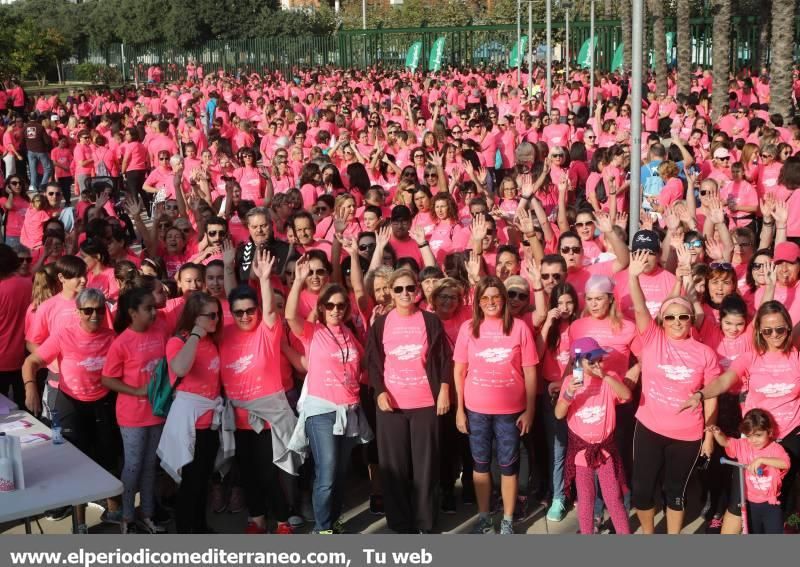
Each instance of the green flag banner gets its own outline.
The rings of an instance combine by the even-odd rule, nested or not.
[[[613,56],[611,68],[612,72],[621,70],[623,65],[624,51],[623,43],[620,43],[617,47]]]
[[[509,67],[513,68],[518,66],[521,61],[520,56],[524,59],[527,47],[528,40],[528,36],[521,36],[520,40],[514,45],[511,51],[509,59]]]
[[[578,66],[585,68],[590,68],[592,63],[591,59],[591,55],[590,46],[591,38],[587,38],[580,49],[579,54],[577,60]],[[595,35],[594,42],[594,47],[596,51],[598,38]]]
[[[428,69],[433,72],[437,72],[441,69],[445,45],[446,37],[443,36],[436,39],[431,48],[431,50],[428,65]]]
[[[415,41],[409,48],[406,59],[405,66],[413,72],[419,67],[420,60],[422,51],[422,41]]]

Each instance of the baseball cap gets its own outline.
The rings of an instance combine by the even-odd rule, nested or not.
[[[410,209],[404,205],[396,205],[392,210],[390,220],[392,222],[396,221],[411,220],[412,216]]]
[[[528,282],[521,276],[517,275],[512,275],[505,279],[504,284],[507,290],[517,289],[518,290],[522,290],[528,293],[530,288]]]
[[[647,250],[659,253],[661,248],[660,239],[657,233],[651,230],[643,229],[645,230],[640,230],[635,233],[632,244],[632,251]]]
[[[792,242],[781,242],[775,246],[775,250],[773,258],[773,262],[777,263],[783,261],[795,263],[800,259],[800,247],[796,244]]]
[[[719,159],[723,158],[730,157],[730,153],[727,148],[723,147],[719,147],[714,151],[713,156],[714,159]]]
[[[603,349],[595,339],[590,337],[583,337],[573,342],[571,348],[573,356],[579,349],[582,358],[586,358],[592,361],[598,360],[610,352],[605,349]]]

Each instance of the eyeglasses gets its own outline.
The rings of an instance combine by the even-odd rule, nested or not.
[[[168,161],[169,159],[169,157],[167,156],[159,156],[159,161]]]
[[[753,263],[752,266],[752,270],[756,270],[756,271],[760,270],[765,267],[766,264],[764,263]]]
[[[47,196],[61,196],[62,193],[60,192],[47,192]]]
[[[529,298],[529,294],[525,292],[519,292],[511,290],[507,292],[508,297],[510,300],[514,300],[518,299],[524,301],[528,299]]]
[[[503,302],[502,296],[499,295],[495,296],[482,296],[479,301],[481,305],[498,304]]]
[[[327,269],[323,268],[318,268],[314,270],[309,270],[309,277],[314,276],[324,276],[328,275],[328,273]]]
[[[241,319],[246,316],[251,317],[256,313],[257,309],[256,307],[251,307],[251,308],[232,310],[232,314],[238,319]]]
[[[19,261],[24,264],[27,263],[32,263],[32,257],[18,257]]]
[[[343,302],[329,302],[324,303],[324,307],[326,311],[332,311],[335,309],[339,311],[345,311],[347,305]]]
[[[560,158],[564,158],[566,156],[563,154],[552,154],[550,157],[554,159]]]
[[[416,154],[412,157],[414,157],[414,159],[424,158],[424,154]]]
[[[18,181],[10,181],[8,184],[12,186],[18,186],[22,184]]]
[[[171,227],[171,223],[164,222],[166,223],[159,223],[157,228],[166,229]]]
[[[774,333],[777,338],[781,337],[785,335],[788,330],[786,326],[779,326],[781,327],[769,328],[763,328],[760,330],[760,334],[765,337],[771,337]]]
[[[210,313],[201,313],[196,317],[205,317],[212,321],[216,321],[218,317],[218,313],[216,312],[212,312]]]
[[[746,247],[752,247],[752,242],[745,241],[743,242],[736,241],[735,243],[734,241],[734,247],[738,246],[743,248]]]
[[[594,225],[594,221],[585,221],[583,222],[576,222],[574,226],[578,228],[582,228]]]
[[[77,309],[84,315],[88,317],[95,315],[95,314],[102,315],[106,312],[106,306],[99,306],[97,307],[86,307]]]
[[[688,249],[693,248],[702,248],[703,246],[703,241],[701,240],[695,240],[688,242],[684,243],[684,247]]]
[[[459,297],[455,295],[447,294],[441,294],[436,298],[440,301],[449,301],[454,302],[459,300]]]
[[[767,154],[763,153],[759,155],[763,158],[774,158],[775,156],[771,154]]]
[[[584,139],[596,139],[596,136],[592,135],[588,135],[590,136],[584,136]]]
[[[574,254],[578,254],[582,252],[582,248],[579,246],[565,246],[561,248],[561,253],[564,254],[572,253]]]
[[[542,273],[540,278],[544,281],[548,281],[552,278],[555,281],[560,281],[562,278],[562,274],[558,273]]]
[[[438,174],[434,173],[430,173],[432,174],[425,174],[424,178],[438,178]]]
[[[417,284],[410,284],[405,286],[393,286],[393,292],[398,295],[404,292],[411,294],[415,294],[417,290]]]
[[[717,160],[726,162],[729,161],[730,161],[730,157],[722,157],[720,158],[716,158]]]
[[[368,244],[359,244],[358,247],[359,251],[365,252],[376,248],[376,244],[375,243],[372,243]]]
[[[664,321],[669,321],[671,322],[677,319],[681,322],[686,322],[691,319],[691,315],[685,313],[676,315],[672,314],[663,316]]]
[[[226,231],[222,230],[218,230],[220,231],[208,231],[208,236],[213,238],[218,236],[220,237],[224,237],[227,235]]]
[[[727,262],[713,262],[708,266],[713,270],[735,271],[732,264]]]

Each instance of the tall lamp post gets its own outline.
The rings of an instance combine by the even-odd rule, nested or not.
[[[520,53],[521,41],[521,0],[517,0],[517,85],[519,85],[521,81],[521,60],[522,54]],[[528,40],[530,43],[530,38]]]
[[[632,243],[634,233],[638,230],[640,220],[641,192],[640,182],[641,178],[641,146],[642,124],[642,67],[643,63],[642,46],[642,28],[643,0],[632,0],[632,46],[631,103],[631,165],[630,170],[631,174],[630,187],[630,227],[629,236]]]
[[[565,11],[565,69],[564,81],[568,81],[569,77],[570,59],[570,47],[569,24],[569,13],[572,6],[571,0],[562,0],[561,5]]]
[[[547,46],[546,59],[546,106],[548,114],[551,110],[552,106],[552,21],[552,0],[546,0],[546,42]]]
[[[591,0],[590,9],[590,46],[589,50],[590,64],[590,91],[589,100],[590,116],[594,116],[594,96],[595,92],[594,87],[595,57],[595,0]]]

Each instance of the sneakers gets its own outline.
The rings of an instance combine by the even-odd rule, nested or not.
[[[162,526],[157,525],[151,518],[140,518],[136,523],[138,529],[141,530],[141,533],[150,534],[161,534],[166,533],[166,529]]]
[[[497,533],[490,517],[485,519],[479,519],[478,523],[474,527],[471,533],[474,534],[493,535]]]
[[[500,526],[500,535],[514,535],[513,524],[511,520],[502,519]]]
[[[370,497],[369,509],[370,513],[374,515],[381,516],[385,514],[384,509],[383,499],[382,495],[372,494]]]
[[[305,519],[301,516],[295,514],[288,517],[288,524],[293,528],[299,528],[305,525]]]
[[[120,525],[120,530],[122,535],[133,535],[138,533],[138,531],[135,522],[129,522],[123,521]]]
[[[245,531],[245,534],[252,535],[259,535],[268,533],[266,528],[261,527],[257,524],[255,522],[249,521],[247,524]]]
[[[452,491],[451,491],[444,494],[442,498],[441,505],[441,511],[445,514],[452,515],[456,513],[456,501],[455,496]]]
[[[231,490],[229,498],[227,504],[227,509],[229,513],[234,514],[241,512],[245,507],[243,492],[241,488],[235,485]]]
[[[338,535],[345,534],[347,533],[343,522],[339,519],[338,519],[333,523],[332,528],[333,533]]]
[[[706,530],[706,533],[718,534],[721,532],[722,524],[722,520],[720,517],[714,516],[708,523]]]
[[[312,534],[319,535],[332,535],[334,534],[333,530],[316,530],[312,532]]]
[[[561,522],[566,515],[566,508],[564,503],[561,498],[554,498],[548,511],[546,517],[547,521],[557,522]]]
[[[64,519],[68,517],[72,514],[72,506],[67,506],[63,507],[49,510],[47,510],[44,514],[45,519],[52,521],[59,521]]]
[[[104,523],[120,525],[122,522],[122,511],[118,510],[114,511],[106,510],[101,514],[100,521]]]
[[[280,535],[291,535],[295,533],[294,530],[288,522],[279,522],[274,533]]]
[[[213,483],[211,487],[210,498],[209,496],[211,511],[217,514],[223,513],[226,509],[228,505],[225,498],[224,489],[223,485],[219,483]]]

